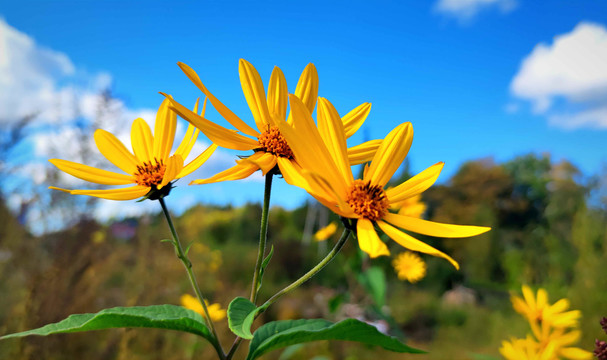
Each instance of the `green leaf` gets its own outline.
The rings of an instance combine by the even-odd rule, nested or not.
[[[375,327],[355,319],[349,319],[336,323],[321,319],[289,320],[270,322],[257,329],[250,344],[247,360],[253,360],[270,351],[288,346],[307,342],[323,340],[337,340],[352,341],[370,345],[379,346],[387,350],[402,353],[425,353],[424,351],[412,348],[402,343],[398,339],[381,333]]]
[[[191,310],[176,305],[155,305],[153,306],[125,307],[117,307],[103,310],[97,313],[92,313],[71,315],[62,321],[31,330],[2,336],[0,340],[33,335],[45,336],[53,334],[79,332],[117,328],[159,328],[192,333],[200,336],[215,344],[215,340],[206,326],[201,315]]]
[[[241,297],[237,297],[229,304],[227,314],[229,327],[235,335],[245,339],[252,339],[253,335],[251,332],[251,327],[257,313],[261,311],[261,307],[256,307],[252,302],[245,298]]]
[[[359,280],[366,289],[370,294],[378,307],[380,308],[385,305],[386,287],[387,289],[385,275],[381,268],[374,266],[367,269],[364,273],[360,274]]]

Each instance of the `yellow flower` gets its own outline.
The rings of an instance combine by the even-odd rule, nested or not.
[[[392,205],[393,209],[399,209],[398,214],[417,218],[421,218],[425,212],[427,208],[426,204],[421,201],[421,194],[408,198],[398,203]]]
[[[445,258],[458,268],[458,264],[449,256],[425,243],[418,240],[396,228],[397,227],[421,234],[442,237],[465,237],[478,235],[491,229],[487,227],[450,225],[426,221],[421,219],[389,212],[390,206],[422,193],[434,183],[444,163],[436,164],[394,188],[385,191],[384,187],[403,161],[411,145],[413,133],[411,123],[404,123],[396,128],[382,141],[369,166],[365,167],[363,179],[354,180],[351,169],[351,164],[346,147],[346,135],[344,126],[335,109],[329,101],[319,97],[317,113],[318,129],[308,110],[297,96],[289,96],[296,132],[292,126],[280,125],[280,130],[289,143],[297,161],[302,166],[303,171],[281,170],[287,182],[303,188],[323,204],[340,216],[356,220],[356,232],[360,248],[372,257],[389,254],[386,244],[381,241],[374,227],[374,223],[386,234],[401,245],[411,250]]]
[[[508,360],[551,360],[555,359],[555,352],[554,343],[551,343],[549,347],[542,349],[534,339],[529,336],[527,338],[519,339],[514,338],[509,341],[502,341],[502,345],[499,350],[502,355]]]
[[[180,299],[182,306],[186,308],[194,311],[200,314],[205,318],[205,314],[202,305],[198,299],[188,294],[183,294]],[[215,303],[210,305],[205,299],[205,304],[207,305],[207,309],[210,317],[212,321],[218,321],[223,320],[226,316],[226,310],[222,309],[220,303]]]
[[[425,277],[426,273],[426,265],[419,255],[412,252],[407,251],[398,255],[392,262],[392,264],[396,272],[399,279],[409,281],[410,283],[414,283],[420,280]]]
[[[523,298],[516,296],[512,296],[511,299],[514,309],[529,321],[534,332],[547,330],[539,330],[538,325],[545,328],[551,326],[557,328],[574,327],[578,325],[578,320],[581,316],[581,312],[577,310],[566,311],[570,305],[568,299],[561,299],[552,305],[548,301],[548,296],[546,290],[541,288],[537,292],[537,296],[535,296],[529,286],[522,286]]]
[[[249,126],[223,104],[205,87],[196,73],[187,64],[177,63],[189,78],[208,98],[218,112],[232,125],[248,137],[226,129],[196,114],[169,97],[176,112],[198,128],[216,144],[223,147],[236,150],[253,150],[254,154],[244,159],[238,160],[236,165],[207,179],[195,180],[191,184],[202,184],[222,181],[243,179],[260,169],[264,175],[278,165],[281,171],[289,172],[300,169],[300,165],[295,161],[289,145],[281,133],[279,124],[292,126],[292,117],[287,115],[288,92],[285,76],[277,66],[272,72],[266,97],[261,77],[253,66],[242,58],[239,63],[239,73],[243,91],[256,123],[257,130]],[[295,89],[295,94],[310,112],[314,111],[318,90],[318,77],[316,69],[313,64],[309,64],[304,70]],[[371,104],[363,103],[344,116],[342,120],[348,137],[355,133],[362,124],[370,112]],[[373,140],[347,150],[352,163],[363,163],[371,158],[379,145],[380,141]]]
[[[115,136],[104,130],[100,129],[95,132],[94,137],[97,146],[102,155],[125,173],[112,172],[61,159],[54,159],[48,160],[62,171],[86,181],[106,185],[117,185],[136,184],[130,187],[106,190],[67,190],[54,187],[50,188],[80,195],[86,195],[113,200],[132,200],[148,194],[152,196],[154,191],[159,191],[164,188],[162,194],[166,195],[171,188],[170,183],[189,174],[205,163],[218,146],[213,144],[191,162],[184,166],[184,161],[190,153],[199,133],[192,125],[188,126],[185,136],[174,154],[170,156],[176,129],[176,115],[169,107],[169,100],[165,99],[159,108],[156,119],[154,135],[146,122],[142,118],[134,119],[131,130],[131,141],[134,154],[129,151]],[[197,112],[198,100],[193,111]]]
[[[318,230],[314,235],[314,239],[317,241],[325,241],[335,233],[337,229],[337,225],[335,222],[331,222],[330,224]]]
[[[504,341],[499,351],[507,360],[520,359],[524,360],[531,359],[549,360],[556,359],[583,360],[592,358],[592,353],[583,349],[570,346],[579,341],[581,334],[580,330],[570,329],[577,327],[581,312],[576,310],[566,311],[569,307],[568,299],[561,299],[553,305],[549,304],[546,289],[539,289],[536,297],[528,286],[522,286],[523,298],[512,296],[513,308],[528,320],[534,337],[529,334],[526,339],[514,339],[510,342]]]

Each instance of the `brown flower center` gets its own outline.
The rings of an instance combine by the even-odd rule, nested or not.
[[[135,182],[139,185],[149,187],[155,186],[159,185],[162,181],[165,173],[166,167],[162,160],[153,159],[154,161],[147,162],[143,162],[143,165],[138,165],[137,170],[134,175],[135,177]]]
[[[260,147],[255,150],[271,153],[275,155],[291,159],[294,157],[293,153],[284,137],[280,132],[278,127],[272,126],[266,131],[262,133],[258,140]]]
[[[355,180],[350,190],[346,200],[357,215],[372,221],[376,221],[382,218],[386,214],[389,207],[389,203],[385,193],[382,187],[375,185],[371,185],[369,181],[365,183],[363,180]]]

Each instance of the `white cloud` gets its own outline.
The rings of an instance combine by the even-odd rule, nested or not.
[[[565,128],[594,127],[607,128],[607,30],[603,25],[581,22],[569,33],[557,36],[551,44],[539,43],[523,61],[520,68],[510,84],[511,93],[516,97],[530,101],[535,113],[548,116],[551,124]]]
[[[503,13],[507,13],[515,9],[517,5],[516,0],[439,0],[435,5],[435,11],[454,17],[461,21],[469,21],[480,12],[487,9],[496,8]]]
[[[112,84],[111,74],[100,72],[92,74],[76,66],[66,54],[40,46],[29,36],[12,27],[0,18],[0,125],[9,126],[24,116],[38,114],[29,126],[31,133],[24,147],[28,152],[26,162],[17,165],[14,178],[29,179],[30,185],[46,187],[49,181],[47,176],[51,166],[47,158],[59,158],[117,171],[115,167],[100,154],[93,140],[93,131],[99,127],[114,134],[130,149],[130,125],[135,118],[142,117],[153,128],[157,109],[131,109],[120,99],[103,97],[101,92]],[[94,215],[101,219],[130,216],[159,210],[151,203],[100,201]],[[197,178],[209,177],[219,171],[234,165],[235,156],[219,149],[196,174]],[[69,188],[88,188],[88,183],[61,172],[52,185]],[[19,209],[21,204],[31,202],[32,188],[28,187],[22,194],[17,191],[10,194],[11,209]],[[191,153],[190,160],[208,146],[208,140],[201,134],[197,143]],[[29,218],[37,221],[52,209],[32,209]],[[175,143],[176,148],[185,132],[185,121],[180,120]]]

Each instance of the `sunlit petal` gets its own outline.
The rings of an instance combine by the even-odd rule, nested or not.
[[[238,134],[232,130],[228,130],[208,120],[193,112],[184,106],[169,98],[171,102],[173,110],[180,116],[198,128],[214,143],[222,147],[237,150],[250,150],[260,146],[257,141]]]
[[[395,172],[401,165],[409,150],[413,139],[413,129],[410,123],[403,123],[390,132],[382,142],[377,151],[370,165],[364,180],[369,181],[374,185],[385,186]]]
[[[490,227],[468,226],[447,224],[429,221],[417,218],[390,213],[388,213],[382,218],[386,221],[396,226],[406,230],[425,235],[448,238],[455,238],[475,236],[486,232],[490,230]]]
[[[153,159],[153,146],[154,142],[151,130],[148,124],[143,119],[139,118],[134,120],[132,125],[131,132],[131,138],[132,146],[135,156],[142,162],[150,162],[151,159]]]
[[[224,181],[238,180],[246,178],[252,174],[260,168],[252,162],[245,162],[247,163],[239,162],[235,166],[221,172],[209,178],[205,179],[194,180],[189,184],[194,185],[213,183]],[[251,156],[252,158],[255,154]]]
[[[97,129],[94,134],[94,138],[99,151],[111,162],[120,169],[129,174],[134,174],[139,163],[138,159],[125,147],[123,143],[112,134],[102,129]]]
[[[141,186],[135,186],[126,188],[105,190],[72,190],[70,194],[77,195],[84,195],[96,197],[111,200],[131,200],[139,198],[145,195],[149,192],[150,188]]]
[[[352,110],[342,118],[346,135],[346,139],[347,138],[351,137],[362,125],[368,116],[370,112],[371,108],[371,103],[363,103],[357,107]]]
[[[443,161],[435,164],[396,187],[386,190],[386,194],[391,203],[394,203],[402,201],[408,198],[422,193],[434,184],[438,177],[444,165]]]
[[[261,156],[245,158],[236,162],[250,162],[256,165],[260,169],[261,169],[264,176],[276,166],[277,162],[277,156],[273,154],[269,153],[259,152],[259,154]]]
[[[182,157],[178,153],[168,158],[166,165],[166,169],[163,178],[162,182],[156,188],[160,189],[168,184],[177,177],[177,175],[182,171],[184,162]]]
[[[375,230],[372,222],[364,218],[360,218],[357,222],[357,235],[360,249],[367,253],[371,258],[375,258],[379,256],[384,256],[391,255],[385,243],[381,241]]]
[[[358,165],[372,160],[380,145],[381,145],[382,139],[375,140],[371,140],[363,143],[359,145],[348,148],[347,152],[350,165]]]
[[[293,161],[282,157],[277,157],[277,163],[284,178],[287,183],[301,188],[305,190],[310,188],[309,185],[305,179],[302,174],[302,168],[297,164]]]
[[[573,347],[569,347],[567,348],[563,348],[559,349],[559,354],[564,358],[574,360],[580,360],[593,359],[593,355],[591,352],[584,350],[580,348]]]
[[[165,98],[161,104],[157,113],[154,132],[154,158],[164,161],[168,159],[173,145],[176,128],[176,113],[170,109],[170,102],[168,98]]]
[[[409,249],[413,251],[417,251],[425,253],[434,256],[441,257],[447,260],[457,269],[459,269],[458,263],[446,254],[421,241],[420,241],[390,225],[382,221],[378,221],[377,223],[383,232],[391,238],[402,246]]]
[[[286,119],[286,115],[288,103],[288,94],[287,83],[284,74],[278,67],[274,67],[270,80],[268,88],[267,97],[268,106],[270,114],[277,121],[283,121]]]
[[[174,153],[181,155],[183,159],[187,159],[191,150],[192,149],[199,134],[200,130],[198,129],[189,122],[185,135],[177,149]],[[198,98],[192,111],[198,115],[199,100]],[[203,105],[203,109],[201,115],[203,118],[206,110],[207,99],[205,98]]]
[[[71,175],[81,179],[87,181],[99,184],[110,185],[123,185],[135,182],[133,176],[112,172],[81,164],[65,160],[57,159],[50,159],[49,161],[59,169]]]
[[[299,80],[294,94],[299,98],[311,114],[313,111],[317,100],[319,83],[317,70],[314,65],[311,63],[306,66],[306,67],[302,73]]]
[[[198,155],[196,158],[186,165],[176,177],[177,178],[182,178],[188,175],[197,169],[206,162],[213,153],[218,147],[215,143],[211,145],[205,151]]]
[[[346,185],[350,185],[353,181],[353,175],[348,160],[346,139],[342,122],[337,111],[327,99],[320,97],[317,110],[318,118],[318,130],[320,135],[328,149],[330,154],[340,173],[342,178],[346,180]]]
[[[254,117],[258,129],[262,132],[267,129],[267,125],[275,125],[268,110],[267,100],[265,94],[263,83],[259,74],[255,68],[247,61],[243,59],[240,59],[239,64],[239,71],[241,84],[244,95]]]
[[[250,136],[258,137],[261,134],[244,122],[214,96],[202,83],[196,72],[184,63],[178,62],[178,65],[188,77],[208,98],[216,110],[231,124],[243,133]]]

